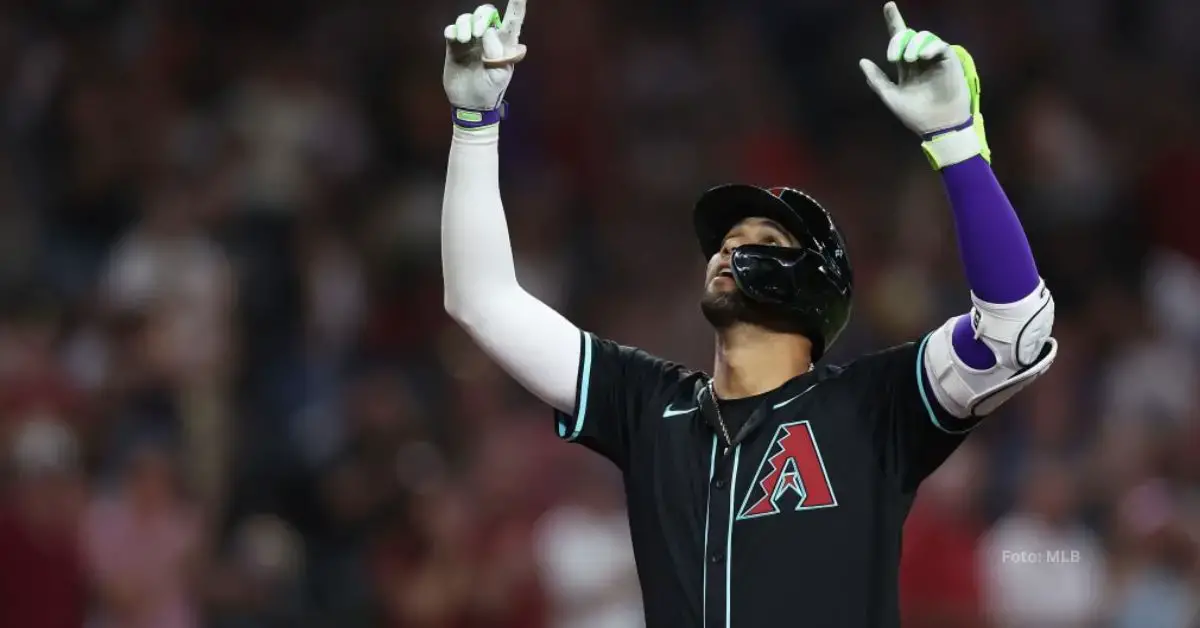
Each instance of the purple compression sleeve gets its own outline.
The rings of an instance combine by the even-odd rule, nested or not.
[[[944,184],[953,210],[960,253],[967,279],[973,293],[981,300],[999,304],[1015,302],[1031,294],[1036,288],[1040,280],[1029,243],[1020,222],[988,163],[980,155],[942,169]],[[995,364],[995,357],[988,347],[974,338],[969,316],[962,316],[956,322],[952,341],[957,355],[972,368],[985,369]]]
[[[987,162],[979,155],[964,162],[946,167],[942,171],[944,184],[953,210],[960,253],[969,285],[976,296],[983,301],[1000,304],[1015,302],[1031,294],[1039,284],[1039,277],[1029,243],[1018,218]]]

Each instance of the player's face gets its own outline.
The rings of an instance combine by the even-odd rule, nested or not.
[[[751,305],[741,292],[737,289],[730,267],[732,252],[736,247],[748,244],[793,247],[798,245],[796,239],[775,222],[761,218],[747,218],[733,227],[725,237],[722,247],[708,262],[705,279],[705,288],[701,301],[701,307],[707,319],[717,328],[725,327],[735,322],[749,320]]]

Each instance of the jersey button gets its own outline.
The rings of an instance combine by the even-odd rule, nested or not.
[[[718,489],[723,489],[725,488],[727,484],[725,480],[721,479],[717,479],[714,484],[714,486]]]
[[[710,561],[715,564],[716,563],[720,563],[724,557],[723,553],[718,552],[714,553],[710,556]]]

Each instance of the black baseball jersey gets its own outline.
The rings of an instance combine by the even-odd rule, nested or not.
[[[948,457],[973,425],[947,415],[935,402],[920,364],[924,343],[901,345],[857,360],[843,367],[821,366],[753,399],[721,401],[720,412],[733,436],[733,447],[726,450],[705,375],[583,332],[576,407],[571,415],[555,412],[559,437],[581,444],[609,458],[622,470],[633,542],[648,628],[801,626],[807,628],[875,628],[899,626],[898,577],[902,527],[919,483]]]

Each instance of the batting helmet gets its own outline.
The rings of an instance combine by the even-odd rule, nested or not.
[[[742,220],[751,217],[761,217],[775,222],[786,229],[798,242],[797,248],[757,245],[741,245],[732,252],[731,268],[737,288],[753,301],[783,308],[813,345],[813,361],[819,360],[828,347],[832,346],[848,322],[852,308],[853,278],[844,240],[827,211],[807,194],[791,188],[766,189],[748,185],[731,184],[714,188],[704,193],[696,204],[694,212],[694,226],[704,257],[709,259],[720,250],[729,231]]]

